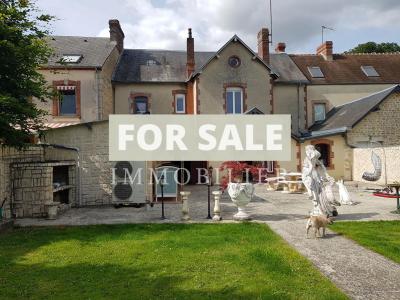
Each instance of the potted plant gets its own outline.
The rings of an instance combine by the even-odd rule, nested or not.
[[[233,203],[237,206],[238,212],[234,215],[234,219],[241,221],[250,219],[249,214],[245,210],[245,208],[251,200],[254,192],[254,187],[252,183],[253,179],[257,178],[259,174],[257,167],[244,162],[227,161],[221,164],[220,171],[224,171],[227,172],[227,175],[223,176],[221,180],[221,187],[222,191],[228,190],[228,193]]]

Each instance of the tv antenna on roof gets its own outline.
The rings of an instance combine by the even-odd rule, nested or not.
[[[322,45],[324,42],[324,31],[327,30],[335,31],[335,29],[328,27],[323,25],[322,27],[321,25],[322,39]]]
[[[270,39],[269,43],[272,44],[273,44],[273,38],[272,40],[273,34],[272,36],[273,30],[273,22],[272,5],[272,0],[269,0],[269,5],[270,21]]]

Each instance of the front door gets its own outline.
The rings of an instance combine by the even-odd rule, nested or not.
[[[190,179],[188,184],[193,185],[198,184],[199,182],[199,176],[198,169],[207,169],[208,163],[207,165],[207,161],[185,161],[184,164],[184,168],[187,169],[190,174]],[[200,178],[201,179],[200,183],[205,184],[204,180],[203,179],[205,178]],[[184,183],[187,179],[187,175],[185,171],[185,178]],[[201,174],[204,174],[204,171],[201,171]]]

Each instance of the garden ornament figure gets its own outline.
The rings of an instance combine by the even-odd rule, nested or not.
[[[313,203],[313,208],[309,215],[314,216],[318,216],[322,215],[329,216],[337,216],[337,210],[330,201],[334,201],[332,199],[332,182],[334,183],[333,178],[328,175],[325,167],[319,159],[321,155],[312,145],[306,146],[306,156],[303,163],[302,178],[304,184],[306,188],[310,199]]]

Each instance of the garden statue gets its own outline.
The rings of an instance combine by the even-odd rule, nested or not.
[[[311,144],[305,148],[306,152],[306,156],[303,163],[302,178],[304,184],[307,190],[309,196],[313,203],[313,208],[310,215],[315,216],[321,215],[330,216],[337,216],[337,210],[330,201],[333,194],[331,189],[333,180],[327,173],[326,169],[322,162],[319,159],[321,155]]]
[[[343,205],[352,205],[354,204],[351,199],[348,191],[344,184],[343,179],[341,179],[335,184],[337,184],[339,188],[340,202]]]
[[[381,177],[382,173],[382,162],[380,157],[373,151],[372,150],[371,156],[371,160],[374,168],[374,172],[372,173],[368,172],[364,172],[362,176],[363,179],[367,181],[374,182],[378,181]]]

